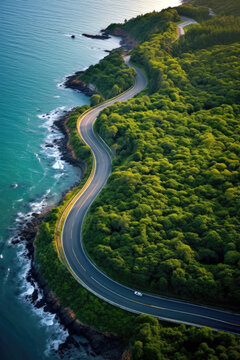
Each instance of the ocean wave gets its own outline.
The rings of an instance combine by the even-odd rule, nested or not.
[[[58,173],[60,174],[55,174],[53,177],[58,180],[59,179],[63,176],[64,176],[64,173]]]
[[[57,83],[57,87],[61,89],[68,90],[72,91],[72,89],[66,88],[65,85],[66,80],[70,77],[74,75],[74,73],[70,74],[65,75],[59,83]],[[84,67],[79,71],[84,71],[88,69],[88,66],[86,66]]]
[[[41,164],[41,160],[38,154],[36,153],[33,154],[36,156],[36,157],[39,163]]]
[[[41,127],[49,129],[59,117],[60,115],[61,117],[66,110],[66,108],[64,105],[53,110],[48,113],[42,114],[37,115],[39,119],[42,119],[46,121],[41,125],[39,126]]]
[[[21,224],[27,221],[31,220],[32,216],[32,213],[28,212],[29,213],[18,212],[17,215],[16,220],[15,218],[16,223],[20,223]]]
[[[66,163],[62,160],[61,159],[57,159],[53,165],[52,168],[55,169],[64,169],[64,163]]]
[[[16,217],[15,220],[15,226],[12,227],[7,229],[10,230],[15,231],[27,226],[28,222],[32,220],[33,218],[33,213],[38,214],[40,214],[49,204],[48,200],[53,196],[55,195],[51,194],[51,189],[48,189],[39,200],[31,201],[28,203],[29,211],[24,213],[25,212],[18,212]],[[14,241],[15,241],[18,235],[15,235],[9,239],[8,243],[10,244]],[[17,201],[21,201],[24,199],[20,199]]]
[[[7,271],[3,281],[5,285],[6,281],[7,282],[11,269],[9,268],[7,268]]]
[[[51,189],[48,189],[45,193],[41,199],[42,200],[31,202],[29,203],[31,210],[31,212],[30,211],[29,216],[31,216],[31,213],[36,213],[40,214],[43,210],[45,208],[48,206],[48,202],[49,196],[51,192]]]
[[[61,89],[67,90],[66,86],[65,88],[65,83],[68,77],[72,76],[74,74],[67,74],[69,75],[65,75],[63,79],[58,83],[57,82],[57,87]]]
[[[69,109],[67,111],[66,107],[62,106],[48,113],[39,115],[37,116],[45,122],[39,126],[46,129],[47,129],[49,133],[46,137],[44,142],[41,146],[41,153],[45,155],[47,158],[52,159],[52,168],[56,170],[64,170],[66,162],[61,158],[61,154],[59,148],[59,141],[64,138],[64,135],[59,131],[55,125],[55,122],[61,118]]]

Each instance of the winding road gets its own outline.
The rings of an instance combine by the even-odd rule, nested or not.
[[[180,16],[180,17],[182,21],[180,24],[179,23],[177,27],[178,33],[177,39],[178,38],[183,35],[185,34],[184,28],[185,26],[198,24],[198,22],[193,19],[183,16]]]
[[[146,85],[146,80],[143,74],[139,69],[135,67],[137,73],[134,87],[116,98],[93,109],[85,114],[81,119],[80,126],[78,130],[82,138],[91,149],[95,160],[95,164],[94,173],[88,185],[78,198],[74,202],[65,220],[62,232],[62,244],[63,252],[69,268],[72,274],[81,285],[100,298],[116,306],[132,312],[152,315],[160,319],[177,323],[191,324],[197,326],[208,326],[216,330],[220,330],[240,334],[240,315],[208,307],[195,305],[190,303],[162,297],[146,293],[143,293],[141,297],[134,294],[135,289],[131,289],[112,280],[98,269],[87,256],[82,245],[81,232],[84,218],[90,206],[106,183],[111,171],[111,158],[106,148],[102,143],[95,135],[93,129],[94,121],[101,110],[117,101],[126,101],[144,89]],[[127,57],[126,62],[130,60]]]

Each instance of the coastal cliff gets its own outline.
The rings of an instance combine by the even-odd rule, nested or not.
[[[94,86],[89,85],[85,82],[80,79],[80,76],[84,74],[84,71],[77,71],[76,73],[67,77],[64,83],[64,87],[74,89],[72,90],[77,90],[83,93],[87,96],[91,96],[98,93],[96,88],[92,87]]]

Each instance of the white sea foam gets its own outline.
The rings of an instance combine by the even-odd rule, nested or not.
[[[25,297],[29,295],[32,295],[34,291],[34,288],[31,284],[22,295],[23,296]]]
[[[67,110],[64,106],[56,109],[46,114],[37,115],[41,119],[45,121],[40,127],[47,129],[49,133],[46,137],[44,144],[41,145],[41,153],[44,154],[47,158],[52,159],[52,168],[56,170],[63,170],[65,166],[65,162],[61,158],[61,154],[59,150],[59,140],[63,138],[64,136],[56,127],[54,124]]]
[[[72,74],[68,74],[63,77],[61,81],[62,82],[57,83],[57,87],[61,89],[68,90],[73,90],[71,89],[66,88],[64,84],[65,84],[66,80],[70,77],[74,75],[73,72]],[[84,71],[88,69],[88,66],[84,67],[80,70],[83,71]]]
[[[51,191],[49,188],[45,193],[40,201],[38,201],[30,202],[29,204],[31,208],[32,212],[37,213],[41,213],[42,211],[48,204],[47,200]],[[26,217],[29,214],[25,214]]]
[[[30,220],[32,218],[32,214],[30,213],[26,213],[18,212],[17,215],[17,217],[15,221],[18,223],[20,223]]]
[[[3,259],[3,255],[1,253],[0,255],[0,259]]]
[[[8,267],[7,272],[4,278],[4,283],[6,283],[8,279],[11,269],[9,268]]]
[[[36,213],[40,214],[43,209],[43,208],[47,206],[47,203],[45,199],[43,199],[39,202],[34,202],[30,203],[30,205],[34,213]]]
[[[60,174],[55,174],[53,177],[58,180],[59,179],[63,176],[64,176],[64,173],[58,173]]]
[[[52,326],[54,324],[55,316],[54,314],[50,314],[46,317],[43,317],[41,321],[41,324],[44,326]]]
[[[52,168],[57,169],[64,169],[64,161],[60,160],[62,159],[57,159],[53,165]]]
[[[41,160],[38,154],[36,153],[33,154],[36,156],[36,157],[39,163],[41,164]]]
[[[48,341],[46,348],[45,352],[44,350],[44,355],[47,357],[52,356],[50,355],[54,352],[52,351],[57,351],[59,347],[59,345],[63,344],[66,340],[69,334],[67,330],[64,330],[63,326],[58,323],[56,325],[56,321],[54,321],[52,327],[53,327],[53,331],[57,333],[58,334],[58,338],[56,340],[56,336],[52,336]]]
[[[32,129],[28,129],[27,132],[30,133],[36,133],[36,130]]]
[[[68,77],[72,76],[74,74],[69,74],[65,76],[63,77],[65,78],[62,78],[61,82],[57,83],[57,86],[58,88],[66,90],[65,85],[64,85]]]
[[[51,111],[51,112],[44,114],[37,115],[39,116],[37,117],[46,121],[40,126],[47,129],[52,126],[55,121],[59,118],[59,116],[63,115],[63,113],[66,109],[66,107],[64,106],[60,107],[59,107],[54,110]]]

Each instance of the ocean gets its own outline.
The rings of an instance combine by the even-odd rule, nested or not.
[[[84,69],[97,62],[106,55],[106,51],[119,46],[119,39],[100,40],[85,38],[82,33],[97,33],[112,22],[122,22],[126,19],[154,10],[158,11],[166,7],[179,5],[180,0],[100,0],[91,0],[87,2],[74,0],[0,0],[0,9],[0,155],[0,304],[0,360],[23,360],[56,359],[60,357],[56,352],[58,347],[66,338],[68,333],[59,323],[54,315],[34,308],[28,298],[33,291],[33,286],[25,280],[30,264],[23,245],[12,245],[11,240],[16,233],[19,223],[30,217],[33,212],[38,213],[48,205],[55,204],[61,197],[62,193],[79,180],[81,176],[80,170],[63,161],[56,142],[62,135],[54,126],[54,121],[66,111],[75,106],[89,103],[89,98],[82,94],[62,87],[65,76]],[[86,348],[81,348],[71,357],[67,353],[65,359],[94,359],[93,355]],[[70,38],[73,33],[76,39]]]

